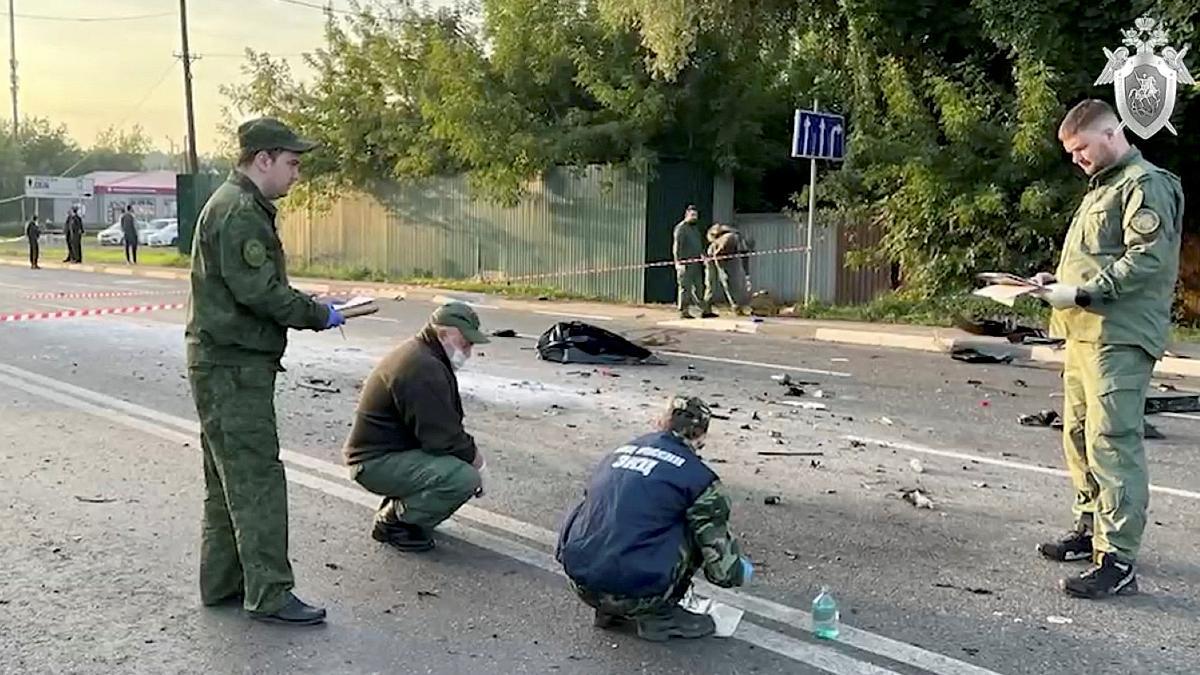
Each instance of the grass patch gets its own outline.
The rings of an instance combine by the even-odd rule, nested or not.
[[[822,304],[796,305],[795,316],[801,318],[950,327],[956,315],[972,319],[992,319],[1017,318],[1023,325],[1045,328],[1049,318],[1049,309],[1032,299],[1022,298],[1011,308],[986,299],[970,295],[943,296],[930,298],[918,298],[899,293],[889,293],[865,305],[839,306]]]
[[[188,257],[181,255],[174,247],[154,248],[140,246],[138,250],[138,260],[140,265],[185,268],[191,266]],[[88,246],[85,240],[83,251],[84,264],[124,264],[125,260],[123,247],[106,247]],[[28,245],[26,241],[0,243],[0,257],[28,259]],[[63,260],[66,256],[65,246],[42,246],[40,253],[40,260],[56,262]]]

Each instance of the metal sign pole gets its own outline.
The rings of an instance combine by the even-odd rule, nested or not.
[[[810,166],[809,202],[808,209],[805,258],[804,302],[807,307],[811,301],[812,255],[812,245],[815,203],[815,192],[817,172],[817,162],[815,157],[810,157]],[[813,108],[814,112],[819,110],[818,100],[814,97]]]

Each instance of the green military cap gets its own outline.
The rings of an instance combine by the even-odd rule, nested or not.
[[[480,321],[478,315],[469,305],[459,302],[450,302],[439,307],[432,315],[430,321],[431,325],[458,328],[466,340],[473,344],[481,344],[491,342],[480,330]]]
[[[673,396],[668,403],[668,412],[671,430],[687,437],[696,437],[702,434],[707,433],[712,414],[711,409],[702,399],[692,396]]]
[[[238,136],[240,148],[243,152],[257,151],[284,150],[299,153],[305,153],[317,147],[318,143],[300,137],[289,127],[278,119],[263,117],[247,121],[238,127]]]

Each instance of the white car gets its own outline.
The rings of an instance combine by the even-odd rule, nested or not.
[[[178,241],[178,221],[174,219],[169,219],[167,224],[156,230],[149,233],[146,237],[147,244],[152,247],[160,247],[175,246]]]
[[[123,245],[124,239],[123,232],[119,220],[108,227],[96,234],[98,244],[102,246],[119,246]],[[135,221],[135,226],[138,232],[139,243],[145,243],[144,232],[150,229],[151,225],[144,221]]]

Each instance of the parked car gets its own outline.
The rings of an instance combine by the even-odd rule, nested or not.
[[[97,234],[97,242],[102,246],[110,245],[113,246],[122,246],[124,239],[122,229],[119,220]],[[150,229],[150,223],[145,221],[137,220],[135,226],[138,232],[139,243],[144,243],[144,239],[143,232]]]
[[[168,219],[168,223],[162,227],[148,234],[146,240],[149,246],[154,247],[158,247],[175,246],[178,241],[178,221],[174,219]]]
[[[145,230],[138,228],[138,240],[140,245],[149,245],[151,236],[173,223],[177,223],[176,219],[168,218],[150,220]]]

